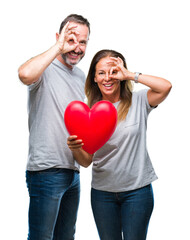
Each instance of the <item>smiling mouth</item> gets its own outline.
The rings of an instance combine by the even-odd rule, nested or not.
[[[82,55],[82,52],[77,53],[73,51],[69,52],[69,55],[72,57],[76,58],[81,55]]]
[[[103,84],[103,86],[107,89],[108,89],[112,88],[113,84],[113,83],[109,84]]]

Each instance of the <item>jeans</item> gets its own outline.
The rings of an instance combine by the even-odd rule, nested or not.
[[[91,193],[91,203],[94,217],[100,238],[102,240],[123,240],[121,239],[130,240],[145,240],[147,233],[149,221],[152,213],[154,203],[152,187],[153,186],[149,185],[148,186],[135,190],[124,192],[115,193],[96,190],[92,188]]]
[[[73,240],[75,233],[75,225],[76,221],[79,202],[80,192],[80,184],[79,173],[76,171],[68,169],[61,169],[51,168],[51,169],[40,171],[26,171],[26,180],[30,198],[29,211],[29,227],[28,240]]]

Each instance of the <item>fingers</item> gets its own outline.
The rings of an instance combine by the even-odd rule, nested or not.
[[[70,22],[67,22],[63,28],[60,34],[60,36],[62,36],[66,34],[70,34],[68,35],[72,34],[76,34],[76,35],[80,33],[76,30],[77,26],[78,25],[70,25]]]
[[[77,39],[75,35],[76,34],[71,34],[67,36],[67,42],[72,45],[73,44],[77,45],[78,43]]]
[[[60,45],[60,49],[62,49],[67,52],[68,51],[74,50],[77,46],[79,44],[77,40],[77,35],[78,37],[79,33],[76,29],[77,27],[77,25],[73,25],[73,22],[72,24],[68,22],[67,22],[65,26],[63,28],[60,34],[59,33],[59,37],[58,41]]]
[[[72,135],[70,136],[69,136],[67,140],[70,141],[77,139],[77,136],[76,135]]]
[[[70,22],[67,22],[65,26],[63,28],[60,34],[60,38],[63,39],[65,37],[70,38],[74,36],[75,36],[75,40],[76,38],[76,36],[80,34],[79,33],[76,29],[77,27],[77,25],[70,25]]]
[[[77,136],[76,135],[72,135],[68,137],[67,142],[68,146],[70,149],[71,150],[75,150],[81,148],[84,144],[81,139],[77,139]]]
[[[118,69],[117,65],[116,67],[112,67],[110,70],[110,75],[116,75],[117,74],[119,69]]]
[[[73,34],[77,36],[78,34],[79,36],[79,32],[75,29],[72,29],[75,27],[73,27],[69,30],[68,28],[67,34],[69,35]],[[76,27],[77,27],[77,26],[76,25]]]
[[[60,35],[64,35],[65,34],[67,27],[68,29],[69,23],[69,22],[67,22],[61,31]]]
[[[123,60],[119,57],[115,58],[117,57],[110,57],[110,61],[106,62],[109,64],[109,63],[111,64],[112,63],[113,65],[110,70],[110,78],[112,79],[116,79],[121,81],[125,79],[126,71],[126,69],[125,69]]]
[[[110,57],[110,58],[114,64],[118,65],[122,65],[123,67],[124,63],[123,65],[123,61],[120,57],[114,58],[116,57]]]
[[[118,58],[113,57],[109,57],[110,59],[110,61],[107,61],[107,64],[112,64],[116,65],[111,68],[113,69],[117,69],[117,70],[122,67],[123,67],[123,60],[121,58],[117,57]]]

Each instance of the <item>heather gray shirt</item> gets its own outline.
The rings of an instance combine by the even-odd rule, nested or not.
[[[84,101],[85,96],[84,92],[85,76],[81,70],[75,66],[72,70],[68,68],[56,59],[55,59],[44,72],[38,81],[28,87],[28,101],[29,123],[29,151],[27,169],[32,171],[41,170],[54,167],[59,168],[65,168],[77,170],[79,166],[74,159],[70,150],[67,145],[67,137],[69,136],[64,123],[64,112],[67,106],[70,102],[75,100]]]
[[[153,108],[150,107],[147,97],[147,89],[136,92],[133,92],[132,99],[132,104],[125,120],[119,123],[114,133],[108,142],[100,149],[96,152],[93,159],[92,178],[92,187],[99,190],[114,192],[119,192],[133,190],[147,185],[158,178],[157,177],[154,170],[147,150],[146,141],[147,119],[148,115]],[[119,101],[113,105],[117,108]]]

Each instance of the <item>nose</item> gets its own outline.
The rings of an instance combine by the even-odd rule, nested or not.
[[[110,76],[109,73],[106,73],[105,77],[105,81],[109,81],[110,80]]]
[[[76,53],[80,52],[81,50],[80,49],[80,45],[78,44],[74,50]]]

